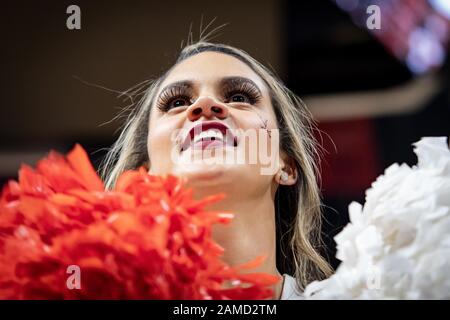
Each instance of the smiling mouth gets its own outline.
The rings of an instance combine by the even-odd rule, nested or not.
[[[210,122],[203,122],[196,125],[192,128],[190,130],[186,136],[181,146],[181,152],[185,151],[190,148],[203,150],[206,149],[226,147],[228,146],[235,147],[237,146],[237,138],[231,131],[227,126],[220,122],[216,121]]]

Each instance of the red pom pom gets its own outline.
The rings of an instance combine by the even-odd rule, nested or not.
[[[224,195],[217,195],[198,201],[193,200],[192,191],[184,188],[180,180],[172,176],[166,178],[149,175],[144,168],[123,173],[118,180],[114,190],[107,191],[81,146],[77,145],[66,157],[54,152],[39,162],[35,170],[27,166],[20,168],[18,181],[10,181],[4,186],[0,199],[0,299],[264,299],[272,297],[273,291],[269,288],[279,281],[279,277],[258,273],[242,273],[241,270],[254,268],[261,263],[261,258],[240,267],[230,267],[221,260],[223,249],[212,240],[211,232],[213,224],[229,222],[232,217],[231,213],[208,211],[204,207],[221,199]]]

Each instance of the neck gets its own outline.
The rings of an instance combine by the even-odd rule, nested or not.
[[[276,267],[276,235],[275,212],[272,198],[268,189],[268,193],[262,197],[250,199],[241,195],[234,197],[229,195],[223,200],[216,204],[210,206],[208,209],[215,210],[222,210],[234,213],[234,219],[227,225],[216,225],[213,229],[213,239],[226,250],[222,258],[229,266],[236,266],[250,261],[262,255],[266,257],[265,261],[258,267],[247,272],[261,272],[281,276]],[[282,281],[280,281],[273,287],[274,293],[274,299],[278,299],[281,295],[282,285]]]

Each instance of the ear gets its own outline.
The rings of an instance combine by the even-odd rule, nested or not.
[[[280,160],[280,168],[276,175],[275,174],[275,178],[278,184],[283,185],[294,185],[297,181],[298,177],[298,173],[297,168],[293,159],[285,154],[286,153],[282,152],[280,154],[281,159]]]

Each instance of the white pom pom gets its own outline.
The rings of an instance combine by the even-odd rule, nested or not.
[[[349,207],[350,222],[335,238],[337,245],[337,256],[342,262],[335,274],[325,281],[311,283],[305,290],[305,297],[314,299],[450,299],[450,153],[445,137],[432,138],[427,137],[414,144],[418,160],[417,166],[410,167],[406,165],[393,164],[379,177],[366,192],[366,202],[363,207],[354,201]]]

